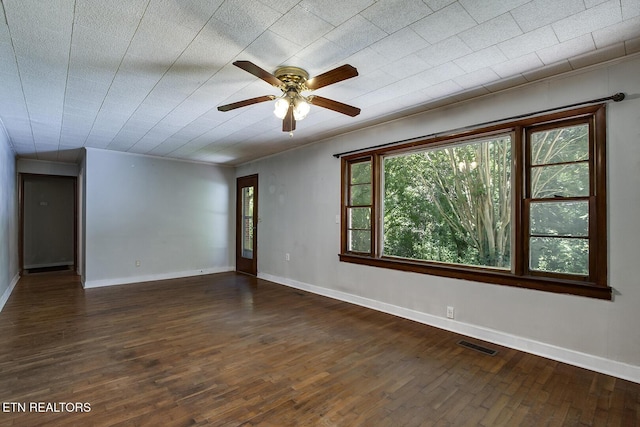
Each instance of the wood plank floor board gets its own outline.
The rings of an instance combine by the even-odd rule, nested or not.
[[[88,402],[90,413],[0,411],[0,425],[35,426],[358,426],[640,426],[640,385],[488,343],[480,343],[499,350],[497,356],[489,356],[458,346],[459,339],[474,340],[404,319],[239,274],[232,273],[84,290],[71,271],[27,275],[20,280],[0,315],[0,402]]]

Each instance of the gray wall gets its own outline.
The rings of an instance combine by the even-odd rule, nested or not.
[[[625,60],[475,99],[327,140],[239,167],[236,176],[258,173],[260,177],[260,222],[258,230],[258,270],[261,277],[400,315],[447,329],[631,379],[640,382],[640,280],[636,271],[640,249],[640,101],[640,55]],[[611,95],[617,92],[628,93],[628,100],[608,105],[608,166],[609,282],[615,291],[615,301],[607,301],[391,270],[339,262],[340,226],[335,221],[340,212],[340,161],[332,157],[334,153],[395,141],[548,108]],[[455,306],[456,319],[446,319],[446,306]],[[291,253],[291,261],[285,261],[285,253]]]
[[[234,196],[235,176],[234,169],[88,148],[81,170],[85,172],[81,185],[85,194],[84,253],[86,264],[84,271],[84,286],[89,287],[109,285],[234,270]]]
[[[9,145],[8,138],[1,122],[0,123],[0,311],[6,302],[19,277],[18,258],[18,225],[17,202],[16,165],[15,156]]]

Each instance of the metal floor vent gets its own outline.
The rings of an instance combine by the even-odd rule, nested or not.
[[[499,352],[496,350],[491,349],[478,344],[472,343],[464,340],[460,340],[457,344],[462,346],[479,352],[487,355],[494,356]]]

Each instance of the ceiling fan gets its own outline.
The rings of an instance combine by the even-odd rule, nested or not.
[[[357,69],[350,65],[346,64],[309,79],[309,75],[304,69],[291,66],[282,66],[276,69],[273,74],[268,72],[249,61],[239,60],[232,64],[246,71],[280,89],[283,94],[279,97],[272,95],[266,95],[216,107],[221,111],[227,111],[267,101],[276,100],[274,114],[283,121],[282,131],[292,133],[296,127],[296,121],[304,119],[310,110],[310,104],[325,108],[354,117],[360,113],[360,109],[334,100],[314,95],[301,95],[306,91],[311,91],[354,77],[358,75]]]

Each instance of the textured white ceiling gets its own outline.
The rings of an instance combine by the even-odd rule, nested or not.
[[[0,117],[18,157],[75,163],[83,146],[233,165],[408,113],[496,91],[640,51],[640,0],[344,0],[45,0],[0,0]],[[298,126],[293,138],[281,131],[281,122],[273,114],[271,101],[228,112],[218,112],[216,106],[268,94],[278,95],[280,91],[231,64],[236,60],[248,60],[271,72],[284,63],[305,68],[313,77],[348,62],[359,70],[360,76],[318,90],[316,94],[361,108],[363,113],[354,118],[317,107]]]

